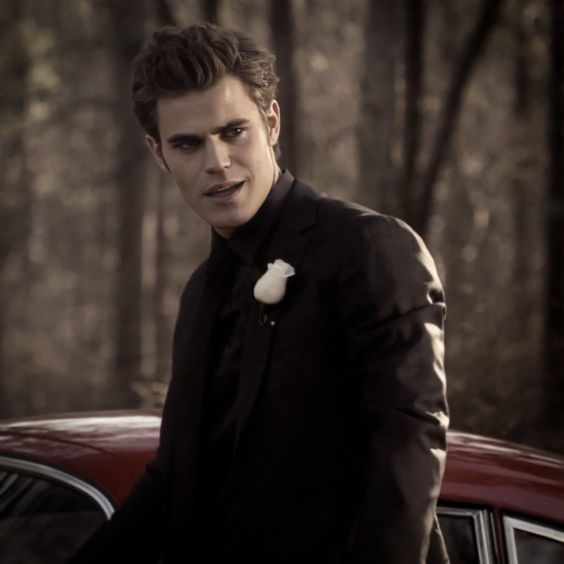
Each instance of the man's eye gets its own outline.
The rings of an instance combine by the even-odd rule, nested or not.
[[[239,127],[228,128],[224,133],[224,137],[229,138],[234,138],[240,136],[245,130],[245,128]]]
[[[198,144],[193,142],[182,142],[175,145],[175,148],[185,150],[192,150],[196,148],[197,148]]]

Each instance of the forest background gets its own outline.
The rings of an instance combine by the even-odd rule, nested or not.
[[[149,159],[141,131],[130,111],[129,74],[131,60],[156,27],[166,24],[187,25],[205,19],[246,31],[276,53],[281,77],[279,98],[283,115],[282,164],[327,194],[353,200],[404,219],[422,234],[436,260],[448,297],[447,340],[448,390],[453,427],[520,441],[564,453],[564,306],[563,3],[558,0],[350,0],[208,1],[124,0],[3,0],[0,10],[0,417],[15,417],[52,412],[161,406],[169,377],[170,343],[180,294],[189,275],[209,251],[209,228],[186,207],[172,182]]]

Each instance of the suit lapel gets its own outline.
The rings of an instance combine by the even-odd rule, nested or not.
[[[279,304],[267,307],[262,311],[259,303],[254,301],[251,309],[242,365],[238,399],[236,435],[234,446],[236,450],[242,433],[247,423],[258,395],[268,362],[272,341],[275,337],[278,319],[284,312],[284,300]],[[296,277],[300,276],[299,265],[310,242],[311,228],[316,223],[317,209],[317,201],[321,196],[297,179],[286,201],[265,253],[263,269],[255,272],[255,281],[266,271],[266,264],[280,258],[296,268]],[[291,293],[294,279],[290,278],[286,291]]]

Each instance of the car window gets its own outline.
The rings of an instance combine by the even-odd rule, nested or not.
[[[504,521],[509,564],[534,564],[542,562],[544,564],[562,564],[564,560],[564,530],[559,528],[538,523],[526,519],[505,516]]]
[[[98,502],[86,493],[70,485],[38,475],[7,468],[0,468],[0,561],[4,564],[56,564],[65,562],[103,521],[107,519],[108,513]]]
[[[451,564],[489,564],[493,563],[491,542],[489,532],[488,515],[486,511],[472,508],[448,507],[439,507],[437,511],[441,528],[449,556]]]

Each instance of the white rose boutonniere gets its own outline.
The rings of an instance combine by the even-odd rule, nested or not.
[[[291,265],[280,259],[276,259],[274,262],[267,265],[267,271],[259,278],[254,287],[254,296],[256,300],[262,304],[270,305],[279,303],[285,295],[287,280],[290,277],[295,275],[295,270]]]

